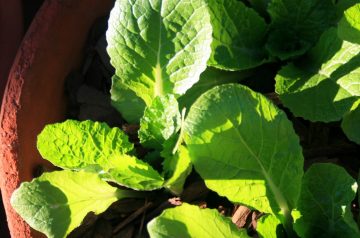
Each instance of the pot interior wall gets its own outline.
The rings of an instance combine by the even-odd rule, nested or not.
[[[2,165],[1,178],[2,193],[9,226],[12,237],[40,237],[38,233],[31,231],[27,224],[17,215],[10,205],[9,200],[12,193],[22,181],[30,181],[33,177],[35,170],[41,167],[49,168],[49,164],[42,159],[36,149],[36,137],[46,124],[64,120],[65,105],[64,80],[69,72],[78,66],[83,56],[83,47],[90,28],[97,18],[105,15],[111,10],[113,0],[75,0],[56,1],[45,1],[45,2],[32,23],[21,45],[10,73],[9,80],[5,93],[0,118],[0,132],[1,146],[0,153]]]

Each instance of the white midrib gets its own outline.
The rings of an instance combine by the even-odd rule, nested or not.
[[[160,62],[161,52],[161,47],[162,43],[161,39],[162,35],[162,21],[161,14],[162,4],[161,2],[159,13],[159,32],[158,36],[159,38],[158,43],[157,56],[157,60],[155,68],[155,84],[154,86],[155,96],[159,96],[163,95],[163,84],[162,71],[162,67]]]

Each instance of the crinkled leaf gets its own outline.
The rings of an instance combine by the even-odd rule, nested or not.
[[[338,28],[339,37],[342,39],[353,43],[360,44],[360,3],[358,3],[347,10],[345,11],[344,16],[339,23],[339,30]]]
[[[219,214],[218,210],[212,209],[202,209],[196,206],[183,203],[182,205],[174,208],[167,209],[159,216],[148,223],[147,228],[151,238],[169,238],[167,237],[179,238],[201,237],[212,238],[226,237],[231,238],[247,238],[248,236],[245,229],[239,229],[232,223],[230,219]]]
[[[200,75],[200,80],[189,89],[185,94],[178,98],[178,101],[180,105],[180,108],[187,107],[185,108],[190,108],[190,107],[200,95],[215,86],[228,83],[234,83],[239,81],[251,75],[252,71],[251,70],[245,71],[240,71],[235,72],[231,71],[226,71],[210,67],[209,67]]]
[[[151,105],[152,100],[157,96],[167,94],[181,95],[195,83],[199,80],[199,75],[204,71],[211,52],[212,30],[208,8],[205,0],[181,0],[177,1],[163,0],[117,0],[110,14],[109,27],[106,34],[108,43],[107,49],[111,59],[111,63],[115,68],[119,81],[113,83],[122,85],[132,90],[145,101],[146,105]]]
[[[282,101],[296,116],[300,116],[313,121],[335,121],[340,119],[349,110],[360,94],[359,87],[358,78],[360,74],[360,45],[355,44],[341,40],[337,35],[336,29],[331,28],[322,35],[318,43],[301,61],[287,65],[281,70],[276,77],[276,92],[279,93]]]
[[[113,154],[109,160],[108,165],[100,175],[104,179],[115,182],[121,185],[137,190],[145,190],[147,191],[161,188],[163,186],[164,180],[162,176],[147,163],[133,156],[117,154]]]
[[[146,108],[143,116],[140,121],[140,129],[138,133],[139,134],[140,142],[146,147],[157,149],[162,149],[162,144],[178,131],[180,129],[181,117],[179,110],[178,103],[174,96],[174,95],[169,94],[164,96],[159,96],[155,98],[150,106]]]
[[[271,17],[271,22],[268,42],[267,47],[271,54],[278,57],[283,60],[291,57],[300,55],[306,52],[318,39],[323,31],[334,24],[337,20],[336,13],[336,8],[332,1],[328,0],[308,0],[304,1],[292,0],[272,0],[268,7],[268,11]]]
[[[256,230],[259,236],[259,237],[268,238],[283,238],[287,237],[284,229],[282,225],[280,220],[275,216],[270,214],[266,214],[261,217],[257,221],[257,223]]]
[[[267,57],[267,53],[264,46],[266,41],[267,26],[263,18],[254,10],[245,6],[242,2],[235,0],[208,0],[211,16],[211,21],[213,28],[213,40],[211,45],[212,49],[212,53],[208,64],[215,67],[228,70],[241,70],[255,67],[265,62]]]
[[[216,87],[203,94],[192,106],[185,122],[185,140],[193,163],[196,170],[205,181],[206,185],[211,189],[234,202],[245,204],[261,211],[278,215],[281,219],[285,216],[286,222],[290,222],[290,211],[294,207],[298,197],[303,170],[303,158],[298,138],[285,114],[277,108],[266,98],[260,94],[254,92],[244,86],[231,84]]]
[[[187,177],[190,173],[192,169],[192,166],[189,154],[187,148],[184,146],[180,146],[174,155],[172,152],[173,146],[167,149],[167,151],[163,151],[161,154],[165,159],[163,163],[163,169],[166,180],[164,187],[168,189],[173,193],[179,196],[183,190],[184,183]]]
[[[12,194],[11,201],[12,206],[29,225],[33,228],[44,233],[49,237],[59,238],[64,237],[81,224],[84,217],[90,212],[97,214],[104,212],[112,203],[121,198],[131,197],[131,191],[122,191],[111,186],[102,180],[95,174],[82,171],[80,172],[74,172],[63,170],[44,174],[38,178],[34,179],[30,182],[25,182]]]
[[[97,165],[102,166],[106,165],[110,156],[115,152],[123,154],[127,153],[133,150],[133,144],[129,142],[126,134],[118,128],[111,128],[105,123],[86,121],[81,122],[73,120],[68,120],[64,122],[47,125],[39,135],[37,142],[37,147],[43,158],[48,160],[55,165],[59,167],[71,169],[84,169],[90,166]]]
[[[139,123],[140,119],[143,115],[146,106],[144,101],[139,97],[131,90],[124,87],[121,83],[116,83],[121,81],[119,79],[115,74],[112,80],[113,82],[111,90],[111,96],[112,104],[115,109],[120,112],[122,116],[128,123],[132,123],[134,124]]]
[[[345,115],[341,124],[341,126],[344,132],[349,139],[359,144],[360,144],[360,100],[358,100],[353,106],[349,113],[345,114]]]
[[[300,196],[297,209],[294,213],[296,218],[294,228],[300,237],[360,237],[360,233],[356,224],[352,217],[351,208],[351,203],[355,197],[357,188],[357,183],[343,168],[332,164],[313,164],[305,174],[303,179]]]

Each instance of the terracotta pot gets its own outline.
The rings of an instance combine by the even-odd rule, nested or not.
[[[33,170],[46,162],[40,158],[36,148],[36,136],[46,124],[63,120],[65,108],[64,87],[64,80],[68,73],[79,65],[84,54],[84,46],[89,30],[96,19],[107,14],[111,10],[113,0],[47,0],[41,8],[34,19],[20,47],[10,72],[8,83],[5,90],[0,116],[0,152],[2,168],[0,173],[2,192],[10,232],[12,237],[40,237],[39,233],[34,231],[15,213],[9,202],[12,193],[22,181],[30,181],[33,177]]]
[[[0,66],[0,103],[2,100],[3,94],[8,77],[9,71],[15,57],[17,50],[22,38],[23,34],[23,26],[22,7],[21,0],[16,0],[10,1],[0,0]],[[9,237],[9,233],[5,217],[5,212],[3,206],[2,199],[0,199],[0,227],[1,237],[5,238]],[[1,162],[0,165],[1,168]],[[1,181],[0,184],[1,187]]]
[[[17,0],[11,1],[0,0],[0,58],[0,102],[1,102],[3,94],[4,89],[8,78],[8,74],[11,66],[13,62],[18,47],[21,41],[23,33],[23,24],[22,9],[21,0]]]

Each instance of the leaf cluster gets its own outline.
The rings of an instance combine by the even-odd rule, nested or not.
[[[313,164],[304,174],[304,160],[299,140],[287,115],[263,95],[239,83],[244,79],[252,79],[263,65],[270,63],[282,65],[275,77],[275,89],[284,105],[295,115],[313,121],[342,121],[342,127],[349,139],[360,144],[360,4],[349,0],[338,1],[322,0],[266,0],[260,1],[210,0],[117,0],[111,12],[107,31],[108,53],[116,72],[112,79],[111,99],[113,105],[129,123],[140,123],[138,137],[142,146],[152,152],[141,159],[126,134],[119,128],[110,128],[106,123],[70,120],[46,126],[38,137],[37,147],[42,157],[64,170],[44,174],[30,182],[24,182],[14,193],[11,200],[12,206],[33,228],[51,237],[64,237],[80,224],[88,212],[102,213],[116,200],[141,196],[141,191],[164,189],[176,195],[181,195],[185,181],[193,167],[205,182],[207,187],[236,204],[241,204],[264,213],[257,223],[258,237],[277,237],[285,234],[289,237],[360,237],[359,229],[352,217],[350,208],[357,191],[357,183],[343,168],[333,164]],[[151,237],[248,237],[246,229],[238,229],[229,219],[210,209],[201,209],[189,203],[165,211],[146,225]],[[152,166],[152,155],[161,160],[162,167],[159,171]]]

